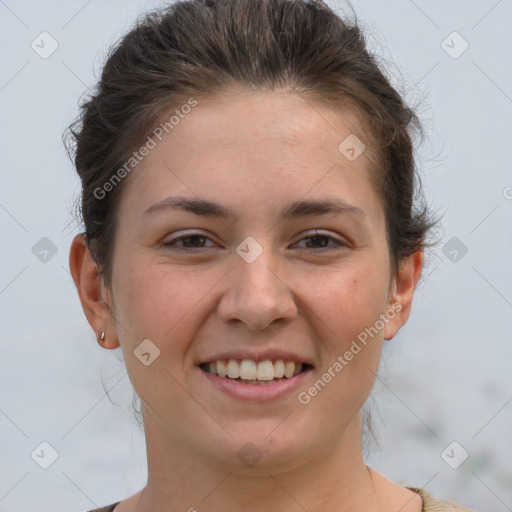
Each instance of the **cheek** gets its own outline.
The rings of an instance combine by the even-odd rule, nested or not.
[[[326,332],[331,334],[326,338],[334,340],[334,345],[339,345],[339,350],[343,350],[345,345],[360,333],[374,324],[385,310],[388,298],[388,274],[371,262],[366,263],[361,257],[358,265],[345,265],[337,271],[321,274],[313,275],[308,279],[305,289],[309,291],[309,303],[314,309],[314,313],[322,320],[325,325]],[[311,290],[315,291],[311,297]]]
[[[122,345],[133,348],[144,339],[149,338],[162,350],[181,351],[193,333],[189,331],[195,318],[197,330],[201,321],[197,316],[204,309],[203,305],[208,294],[225,273],[225,269],[214,269],[200,271],[198,267],[183,265],[169,265],[168,261],[143,256],[139,258],[120,258],[117,267],[124,270],[119,272],[114,288],[119,299],[116,303],[116,317],[124,334],[120,333]]]
[[[374,330],[380,314],[384,312],[386,305],[385,280],[376,274],[356,272],[349,275],[339,274],[337,279],[333,278],[326,281],[323,294],[319,294],[320,300],[316,302],[314,313],[321,319],[316,323],[327,335],[322,339],[326,354],[311,386],[301,390],[300,403],[308,405],[305,410],[314,417],[331,419],[336,432],[345,427],[361,407],[371,391],[380,362],[383,336],[383,330]]]
[[[322,360],[322,367],[316,376],[322,381],[311,391],[313,395],[321,390],[322,399],[316,401],[316,407],[334,407],[333,413],[339,412],[345,418],[348,411],[356,412],[369,394],[379,367],[383,337],[382,321],[379,316],[386,311],[388,294],[388,274],[371,261],[365,262],[361,257],[358,266],[347,266],[319,282],[315,296],[310,299],[310,305],[314,308],[312,318],[318,318],[316,322],[327,355]]]
[[[189,397],[172,376],[181,381],[183,368],[190,367],[189,346],[205,318],[201,316],[202,300],[217,280],[216,276],[219,272],[203,272],[183,266],[171,269],[169,264],[158,263],[154,258],[121,257],[116,261],[118,273],[113,279],[116,316],[119,338],[130,380],[143,403],[147,406],[156,404],[163,400],[168,401],[168,392],[173,395],[173,411],[186,411]],[[146,367],[135,355],[143,353],[138,347],[149,346],[140,344],[148,338],[158,349],[149,344],[151,363]],[[153,353],[159,353],[153,361]]]

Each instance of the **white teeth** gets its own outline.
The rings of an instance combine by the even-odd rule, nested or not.
[[[251,360],[242,360],[240,367],[240,378],[246,380],[255,380],[258,374],[258,370],[257,366],[255,362]]]
[[[221,377],[226,377],[227,375],[227,367],[224,363],[224,361],[218,360],[217,360],[216,364],[217,374]]]
[[[284,376],[285,368],[284,361],[282,360],[277,360],[274,364],[274,378],[283,378]]]
[[[257,379],[263,381],[269,381],[274,379],[274,366],[271,360],[265,360],[267,361],[260,362],[257,367]]]
[[[303,363],[296,363],[292,361],[277,360],[275,361],[267,360],[257,363],[255,361],[246,359],[239,361],[232,359],[227,360],[219,360],[211,362],[206,365],[208,371],[213,374],[222,377],[228,377],[232,379],[241,379],[245,381],[271,381],[275,379],[280,379],[284,377],[289,379],[301,372],[303,368]]]
[[[235,379],[240,377],[240,366],[237,361],[230,359],[227,366],[227,374],[229,378]]]
[[[285,369],[284,376],[287,378],[291,378],[294,374],[295,367],[295,363],[293,361],[289,361],[285,363]]]

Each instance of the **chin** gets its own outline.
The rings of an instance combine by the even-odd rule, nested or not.
[[[227,435],[209,444],[209,448],[215,447],[214,458],[229,471],[234,471],[242,474],[250,470],[252,477],[260,473],[266,477],[270,473],[284,472],[299,466],[308,459],[307,453],[313,453],[314,448],[311,444],[312,439],[320,437],[312,435],[311,429],[303,433],[289,431],[290,423],[286,420],[273,418],[272,420],[238,422],[236,426],[226,426],[232,437]]]

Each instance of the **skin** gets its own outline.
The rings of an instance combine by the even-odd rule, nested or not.
[[[143,490],[116,506],[116,512],[189,510],[270,512],[291,511],[350,510],[420,512],[422,498],[365,466],[361,448],[361,408],[371,390],[378,368],[383,340],[393,338],[409,317],[413,295],[424,263],[421,250],[404,260],[397,275],[392,274],[383,206],[372,185],[372,160],[369,148],[353,162],[338,151],[338,145],[352,132],[369,147],[364,128],[350,110],[341,111],[288,92],[254,93],[235,91],[200,103],[131,173],[121,196],[115,240],[111,289],[103,281],[80,234],[74,238],[70,252],[70,267],[87,320],[97,335],[105,329],[104,349],[122,348],[129,376],[142,402],[148,458],[148,483]],[[247,403],[213,388],[197,365],[218,352],[243,347],[254,349],[279,348],[290,350],[310,360],[314,367],[298,391],[307,390],[349,347],[361,332],[394,305],[402,307],[380,332],[306,406],[298,402],[296,392],[273,402]],[[291,201],[321,199],[334,196],[360,208],[364,214],[334,213],[290,219],[279,218],[280,206]],[[237,220],[221,219],[168,208],[145,214],[145,210],[168,196],[179,196],[217,201],[236,211]],[[142,365],[132,352],[146,338],[160,348],[160,356],[149,366]],[[254,238],[264,251],[254,262],[248,264],[235,250],[248,235]],[[242,465],[236,454],[249,441],[263,456],[252,468]],[[202,234],[186,252],[162,244],[182,235]],[[334,248],[338,239],[343,245],[328,252],[313,237],[318,228]]]

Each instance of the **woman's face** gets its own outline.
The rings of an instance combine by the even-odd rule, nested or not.
[[[132,383],[142,402],[147,432],[209,462],[242,470],[256,461],[263,468],[291,465],[329,454],[339,445],[360,436],[360,409],[374,382],[384,337],[392,337],[408,316],[393,305],[400,290],[390,268],[383,207],[372,186],[369,156],[354,138],[365,143],[365,131],[357,128],[355,118],[289,93],[241,93],[198,103],[147,155],[129,177],[120,202],[113,260],[112,287],[113,310],[117,323],[106,332],[118,336]],[[241,364],[245,382],[282,373],[280,360],[304,363],[306,370],[295,376],[251,385],[204,371],[218,359],[227,365],[229,358]],[[209,203],[188,208],[170,205],[177,198]],[[337,210],[307,204],[320,201]],[[238,365],[232,361],[225,371],[236,372]],[[222,373],[222,364],[211,369]]]

